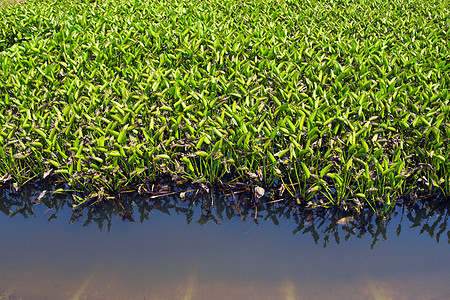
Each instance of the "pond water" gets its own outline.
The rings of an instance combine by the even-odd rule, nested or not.
[[[247,206],[224,199],[217,199],[211,207],[206,198],[195,201],[168,197],[142,201],[129,199],[121,204],[113,201],[102,207],[93,206],[73,212],[69,202],[62,197],[46,196],[37,204],[30,203],[39,195],[38,190],[19,194],[0,193],[0,299],[285,299],[450,299],[450,234],[447,228],[448,204],[442,202],[432,206],[418,202],[406,206],[398,206],[393,214],[384,221],[373,216],[347,217],[343,211],[329,210],[297,210],[281,203],[263,206],[257,213]]]

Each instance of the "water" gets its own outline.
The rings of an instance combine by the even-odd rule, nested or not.
[[[0,199],[0,299],[336,299],[450,299],[449,279],[450,271],[450,234],[447,228],[448,204],[440,203],[430,206],[418,203],[396,208],[395,214],[388,220],[379,220],[374,216],[353,219],[341,211],[296,211],[280,203],[259,209],[255,223],[255,210],[229,199],[217,200],[213,207],[209,206],[208,197],[200,198],[193,204],[169,197],[142,201],[130,199],[122,205],[112,202],[100,209],[93,207],[73,213],[65,198],[45,196],[40,204],[30,205],[40,193],[36,191],[26,191],[19,195],[1,194]]]

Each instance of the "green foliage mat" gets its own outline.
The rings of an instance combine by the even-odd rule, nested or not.
[[[438,191],[446,195],[450,193],[449,162],[450,8],[446,1],[296,1],[280,0],[124,1],[29,1],[0,10],[0,183],[10,181],[19,186],[33,178],[42,178],[52,173],[60,174],[72,187],[88,191],[102,190],[106,193],[114,193],[149,182],[166,173],[196,182],[215,183],[226,177],[254,182],[260,186],[280,185],[295,198],[308,201],[320,193],[333,205],[350,199],[372,205],[379,200],[389,206],[392,200],[411,191]]]

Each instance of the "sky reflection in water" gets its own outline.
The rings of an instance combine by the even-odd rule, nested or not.
[[[405,207],[398,207],[389,220],[381,221],[374,216],[348,217],[345,212],[325,210],[304,211],[292,210],[281,203],[260,208],[255,222],[255,211],[230,199],[215,199],[214,207],[210,207],[208,197],[198,199],[193,203],[172,197],[160,198],[150,201],[129,199],[122,206],[115,203],[99,208],[93,207],[73,213],[65,198],[45,196],[40,204],[34,205],[30,203],[39,195],[39,191],[28,190],[19,195],[2,194],[0,202],[0,258],[0,299],[325,299],[449,299],[448,279],[450,274],[448,215],[448,204],[440,203],[428,206],[418,202]]]

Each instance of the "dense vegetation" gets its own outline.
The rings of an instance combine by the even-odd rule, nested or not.
[[[449,89],[450,83],[450,7],[446,1],[319,1],[259,0],[69,1],[30,1],[0,10],[0,183],[10,182],[18,187],[30,180],[56,174],[74,188],[106,195],[135,189],[146,190],[147,184],[165,174],[200,183],[212,184],[231,179],[250,182],[261,187],[278,186],[299,202],[313,200],[320,194],[322,204],[338,204],[351,200],[358,206],[383,204],[386,210],[398,196],[425,191],[450,195]]]

